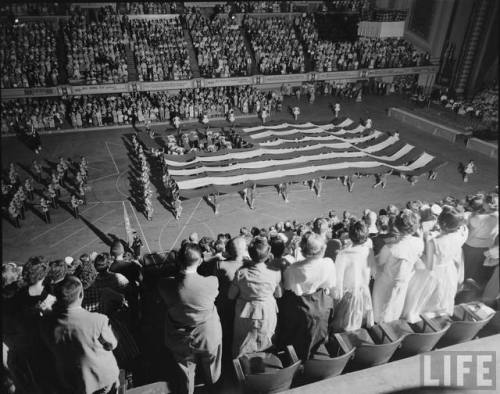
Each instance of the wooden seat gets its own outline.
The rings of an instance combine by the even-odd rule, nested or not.
[[[393,341],[377,324],[369,330],[363,328],[345,333],[335,334],[339,341],[343,341],[348,348],[355,348],[354,356],[348,367],[349,371],[353,370],[366,368],[386,363],[392,356],[403,340],[403,336]]]
[[[292,381],[301,363],[296,354],[293,346],[287,346],[286,351],[277,353],[277,357],[281,362],[281,366],[271,354],[259,353],[249,354],[233,360],[233,364],[238,382],[245,392],[250,393],[277,393],[291,388]]]
[[[451,325],[446,323],[435,325],[430,325],[426,318],[423,320],[414,324],[410,324],[403,320],[397,320],[393,322],[380,324],[381,328],[385,331],[386,335],[393,341],[403,336],[402,344],[396,351],[393,358],[398,359],[411,356],[432,350]]]
[[[480,330],[492,319],[495,314],[493,310],[482,303],[477,302],[455,305],[454,315],[451,318],[447,317],[450,323],[450,327],[440,340],[437,345],[438,348],[449,346],[471,340],[475,338]],[[428,319],[431,323],[438,318]]]
[[[300,384],[306,384],[321,380],[330,377],[340,375],[343,371],[349,360],[353,357],[355,349],[353,348],[344,348],[339,342],[336,337],[332,337],[329,342],[321,346],[315,354],[308,360],[304,363],[302,375],[300,380]]]
[[[170,391],[166,382],[156,382],[147,385],[136,387],[137,388],[128,389],[124,392],[127,394],[165,394],[172,393],[171,389]]]

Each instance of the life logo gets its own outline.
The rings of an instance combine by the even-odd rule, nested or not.
[[[420,370],[421,386],[444,387],[452,387],[460,389],[487,390],[496,390],[497,386],[496,381],[496,352],[492,351],[436,351],[434,352],[420,355]]]

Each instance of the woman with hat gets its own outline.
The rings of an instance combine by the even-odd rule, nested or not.
[[[440,232],[429,232],[425,242],[425,254],[422,259],[423,263],[422,269],[417,269],[409,285],[403,313],[403,317],[410,322],[420,321],[419,315],[426,312],[438,312],[453,315],[455,295],[464,278],[464,267],[462,251],[462,246],[468,237],[468,228],[464,225],[462,216],[452,206],[445,206],[438,218]]]
[[[283,274],[283,286],[285,291],[280,303],[279,326],[278,336],[279,346],[293,345],[298,357],[303,360],[307,360],[314,352],[328,338],[328,322],[333,306],[333,301],[330,290],[336,286],[336,269],[332,259],[323,257],[326,247],[324,236],[307,231],[302,237],[300,244],[301,252],[304,258],[288,267]]]

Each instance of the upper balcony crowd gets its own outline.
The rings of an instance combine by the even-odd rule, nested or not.
[[[68,83],[93,85],[140,81],[184,80],[199,77],[206,78],[244,76],[255,74],[284,74],[314,71],[328,71],[416,66],[429,64],[429,55],[419,51],[403,39],[368,39],[361,37],[354,41],[332,41],[321,38],[314,12],[285,14],[299,9],[290,2],[232,2],[217,8],[189,8],[177,3],[146,2],[142,3],[118,3],[116,7],[85,9],[46,3],[3,6],[1,10],[5,17],[0,30],[0,46],[1,88],[49,87]],[[381,19],[379,12],[369,14],[366,1],[328,1],[318,7],[317,12],[344,12],[357,13],[368,20]],[[386,14],[382,18],[401,18],[398,13]],[[157,15],[153,19],[141,18],[146,14]],[[245,14],[239,18],[234,17],[234,13]]]

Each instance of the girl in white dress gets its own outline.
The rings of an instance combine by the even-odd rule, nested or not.
[[[369,288],[370,274],[370,269],[374,264],[374,259],[372,242],[368,235],[369,235],[367,227],[364,222],[359,221],[350,225],[349,232],[349,237],[353,244],[339,251],[335,261],[336,271],[336,287],[333,329],[336,331],[350,331],[358,329],[365,325],[369,327],[373,325],[373,314],[372,301]]]
[[[426,248],[422,269],[418,269],[410,282],[403,312],[403,318],[411,322],[420,321],[420,315],[427,312],[445,313],[449,315],[453,315],[455,295],[464,278],[464,267],[462,247],[468,237],[468,229],[462,222],[462,216],[452,206],[445,206],[438,219],[441,232],[430,232],[426,238],[425,244]]]
[[[377,257],[376,272],[372,297],[373,299],[374,319],[376,323],[384,322],[388,322],[399,319],[402,313],[409,283],[414,273],[415,268],[415,264],[419,261],[424,249],[424,244],[422,239],[413,235],[416,232],[418,224],[418,219],[417,215],[408,209],[404,209],[395,219],[393,232],[397,234],[398,236],[396,241],[384,245]]]

